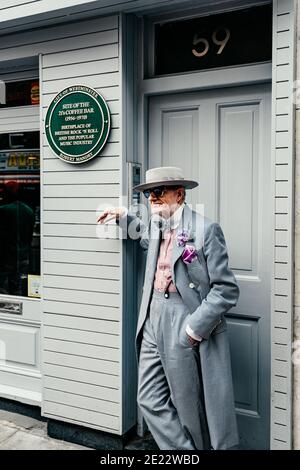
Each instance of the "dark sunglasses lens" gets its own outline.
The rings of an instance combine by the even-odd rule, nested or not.
[[[164,192],[164,187],[159,187],[155,188],[152,188],[148,190],[143,191],[144,196],[148,199],[149,198],[151,193],[153,193],[154,194],[156,198],[161,197]]]
[[[151,190],[151,191],[155,196],[155,197],[159,198],[157,197],[161,197],[164,192],[164,187],[158,187]]]

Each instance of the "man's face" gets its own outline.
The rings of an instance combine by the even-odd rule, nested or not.
[[[174,213],[181,203],[182,199],[182,195],[184,190],[184,187],[176,189],[166,187],[164,192],[161,196],[157,197],[153,192],[150,193],[149,200],[151,206],[151,210],[152,214],[157,214],[164,218],[168,218]]]

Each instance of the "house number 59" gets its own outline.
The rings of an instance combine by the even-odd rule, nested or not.
[[[217,52],[217,54],[221,54],[227,43],[230,37],[230,32],[228,28],[220,28],[214,30],[212,36],[212,40],[216,45],[220,46]],[[192,50],[193,55],[197,57],[202,57],[206,55],[209,49],[209,43],[207,39],[202,37],[198,37],[198,36],[197,32],[194,36],[193,41],[193,46],[198,46],[201,44],[203,45],[203,49],[200,53],[195,47]],[[225,36],[222,40],[218,39],[218,35],[221,31],[225,32]]]

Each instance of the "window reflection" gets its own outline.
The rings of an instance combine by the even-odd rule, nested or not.
[[[0,108],[7,107],[25,106],[34,105],[39,105],[39,82],[36,78],[32,80],[26,80],[14,82],[9,82],[1,81],[0,86]]]
[[[40,171],[39,132],[24,133],[4,134],[0,135],[0,294],[28,296],[28,275],[40,275]]]

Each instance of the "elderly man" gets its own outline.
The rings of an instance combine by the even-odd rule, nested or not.
[[[238,302],[239,290],[235,278],[228,265],[228,256],[224,236],[220,225],[192,210],[185,202],[185,190],[195,188],[199,183],[184,179],[181,169],[176,167],[159,167],[146,171],[146,182],[133,189],[142,192],[150,202],[152,214],[148,226],[124,208],[106,209],[98,221],[103,224],[109,216],[114,217],[124,230],[135,228],[135,233],[139,233],[142,247],[148,250],[144,285],[136,336],[136,345],[139,364],[138,373],[138,402],[148,427],[160,449],[169,450],[229,449],[238,445],[238,438],[234,406],[230,356],[226,322],[224,314]]]

